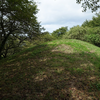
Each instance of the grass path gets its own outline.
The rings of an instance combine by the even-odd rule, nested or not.
[[[72,39],[68,40],[57,40],[53,41],[27,49],[21,52],[20,53],[5,59],[0,60],[0,100],[100,100],[100,48],[96,47],[91,44],[81,41]]]

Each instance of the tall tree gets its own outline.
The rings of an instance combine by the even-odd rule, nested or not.
[[[35,2],[32,2],[32,0],[4,0],[0,0],[0,57],[4,56],[3,55],[3,51],[5,48],[6,44],[11,43],[10,41],[9,43],[9,39],[12,39],[12,43],[14,43],[14,40],[17,39],[18,39],[18,42],[17,47],[25,38],[26,40],[26,36],[31,38],[33,36],[40,32],[40,25],[37,21],[37,19],[36,15],[38,11],[37,7]]]
[[[98,10],[99,7],[100,9],[100,0],[77,0],[75,1],[79,4],[82,3],[83,11],[86,11],[88,7],[90,9],[91,9],[92,12],[94,12]]]

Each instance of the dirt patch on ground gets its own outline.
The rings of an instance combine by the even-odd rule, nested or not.
[[[52,49],[52,52],[60,52],[58,51],[65,53],[73,53],[73,48],[67,45],[63,44],[61,45],[60,45]]]
[[[79,100],[93,100],[91,96],[89,96],[85,93],[82,91],[81,91],[74,87],[73,87],[69,89],[70,93],[71,91],[72,99]]]

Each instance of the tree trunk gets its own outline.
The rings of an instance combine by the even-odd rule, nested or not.
[[[2,52],[6,43],[7,40],[10,34],[9,32],[2,42],[0,46],[0,59],[2,56]]]

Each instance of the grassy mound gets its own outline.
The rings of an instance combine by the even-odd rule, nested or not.
[[[57,40],[50,42],[45,43],[25,50],[15,55],[5,59],[0,60],[0,100],[75,100],[99,100],[100,98],[100,48],[88,43],[82,41],[71,39],[73,40],[70,39],[66,40]]]

